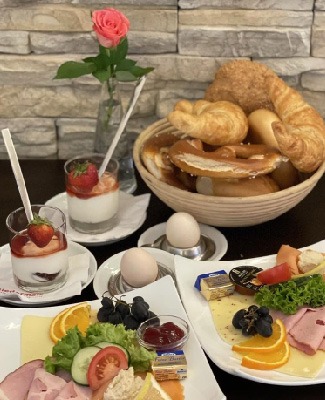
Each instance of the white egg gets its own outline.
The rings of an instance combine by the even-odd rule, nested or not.
[[[158,274],[158,266],[156,261],[153,256],[144,250],[140,248],[131,248],[126,251],[123,255],[120,262],[120,271],[123,278],[128,284],[132,286],[137,288],[145,286],[155,280]]]
[[[173,246],[177,248],[189,248],[197,245],[200,239],[201,234],[199,225],[195,219],[192,215],[184,212],[174,213],[167,221],[166,228],[166,234],[168,242]]]

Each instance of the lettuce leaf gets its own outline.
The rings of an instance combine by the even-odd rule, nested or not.
[[[123,324],[115,325],[108,323],[96,323],[89,326],[84,337],[80,332],[77,327],[70,329],[67,333],[52,349],[52,355],[45,358],[45,369],[49,372],[54,373],[60,368],[71,372],[72,359],[81,348],[92,346],[104,341],[114,343],[119,345],[126,349],[130,357],[130,365],[132,365],[135,371],[147,371],[150,367],[151,361],[155,359],[156,353],[148,350],[140,346],[136,337],[136,331],[132,330],[126,330]]]
[[[299,308],[303,306],[318,307],[325,305],[325,283],[321,275],[317,274],[309,276],[291,280],[274,285],[267,285],[262,287],[255,295],[255,300],[257,304],[268,307],[268,308],[282,311],[285,314],[295,314]]]

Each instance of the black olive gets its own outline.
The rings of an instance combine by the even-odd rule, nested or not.
[[[123,320],[123,323],[126,329],[130,329],[134,330],[138,328],[140,324],[140,322],[135,319],[133,315],[129,314],[128,315],[127,314]]]
[[[145,303],[146,302],[138,301],[134,303],[133,303],[131,307],[131,312],[135,319],[139,321],[140,322],[142,322],[148,319],[148,309]]]
[[[117,325],[121,323],[122,323],[122,318],[120,313],[116,311],[115,311],[108,316],[108,321],[106,322],[109,322],[115,325]]]
[[[255,322],[255,328],[257,333],[264,337],[268,337],[272,335],[273,331],[271,324],[263,319],[262,317]]]
[[[241,309],[237,311],[233,317],[232,322],[233,326],[237,329],[241,329],[242,328],[241,321],[244,319],[247,312],[245,309]]]
[[[259,316],[265,316],[269,315],[269,309],[267,307],[263,306],[259,308],[258,307],[257,311],[256,311]]]
[[[114,304],[112,299],[108,297],[102,297],[101,303],[103,307],[109,311],[109,312],[113,312],[114,310]]]
[[[105,308],[103,307],[102,307],[98,310],[97,317],[97,318],[99,322],[108,322],[109,314],[110,316],[111,312]]]
[[[130,315],[130,308],[128,304],[124,301],[118,300],[115,306],[115,311],[119,312],[123,320],[129,313]]]

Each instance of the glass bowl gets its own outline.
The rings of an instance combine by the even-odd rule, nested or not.
[[[189,324],[182,318],[172,315],[159,315],[149,319],[141,324],[137,330],[137,337],[140,345],[150,350],[160,351],[171,350],[178,350],[183,348],[189,337]]]

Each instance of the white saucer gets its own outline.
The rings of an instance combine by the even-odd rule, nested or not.
[[[147,215],[147,209],[150,198],[150,194],[146,194],[135,196],[120,191],[119,223],[118,226],[102,234],[89,234],[79,233],[70,226],[67,205],[66,193],[60,193],[47,201],[45,204],[51,206],[57,207],[63,211],[66,217],[67,229],[67,235],[69,239],[89,247],[103,245],[117,241],[130,235],[143,225]]]
[[[97,270],[97,262],[95,258],[89,250],[83,246],[79,244],[72,241],[68,241],[68,255],[69,257],[80,254],[87,253],[89,256],[89,261],[88,276],[87,281],[82,284],[82,290],[86,288],[93,280]],[[56,300],[46,301],[32,302],[20,300],[15,300],[11,299],[1,298],[0,301],[13,305],[19,306],[38,307],[48,305],[55,304],[68,299],[72,296],[66,297],[60,297],[60,292],[58,292],[58,296]],[[0,253],[5,252],[10,252],[9,244],[0,247]]]
[[[208,260],[220,260],[227,251],[228,247],[228,243],[224,235],[220,231],[213,227],[203,224],[199,223],[201,233],[213,240],[215,244],[216,249],[214,254]],[[166,234],[166,222],[165,222],[149,228],[139,237],[139,239],[137,244],[139,248],[140,247],[146,244],[151,244],[162,235]]]
[[[114,255],[105,261],[98,269],[93,281],[93,285],[94,291],[97,297],[101,299],[103,294],[108,291],[108,282],[111,276],[112,275],[118,273],[120,270],[120,262],[121,258],[125,251],[119,253]],[[167,267],[173,272],[175,271],[174,264],[174,256],[166,252],[159,249],[149,248],[143,249],[151,254],[155,258],[157,262],[162,264]]]

